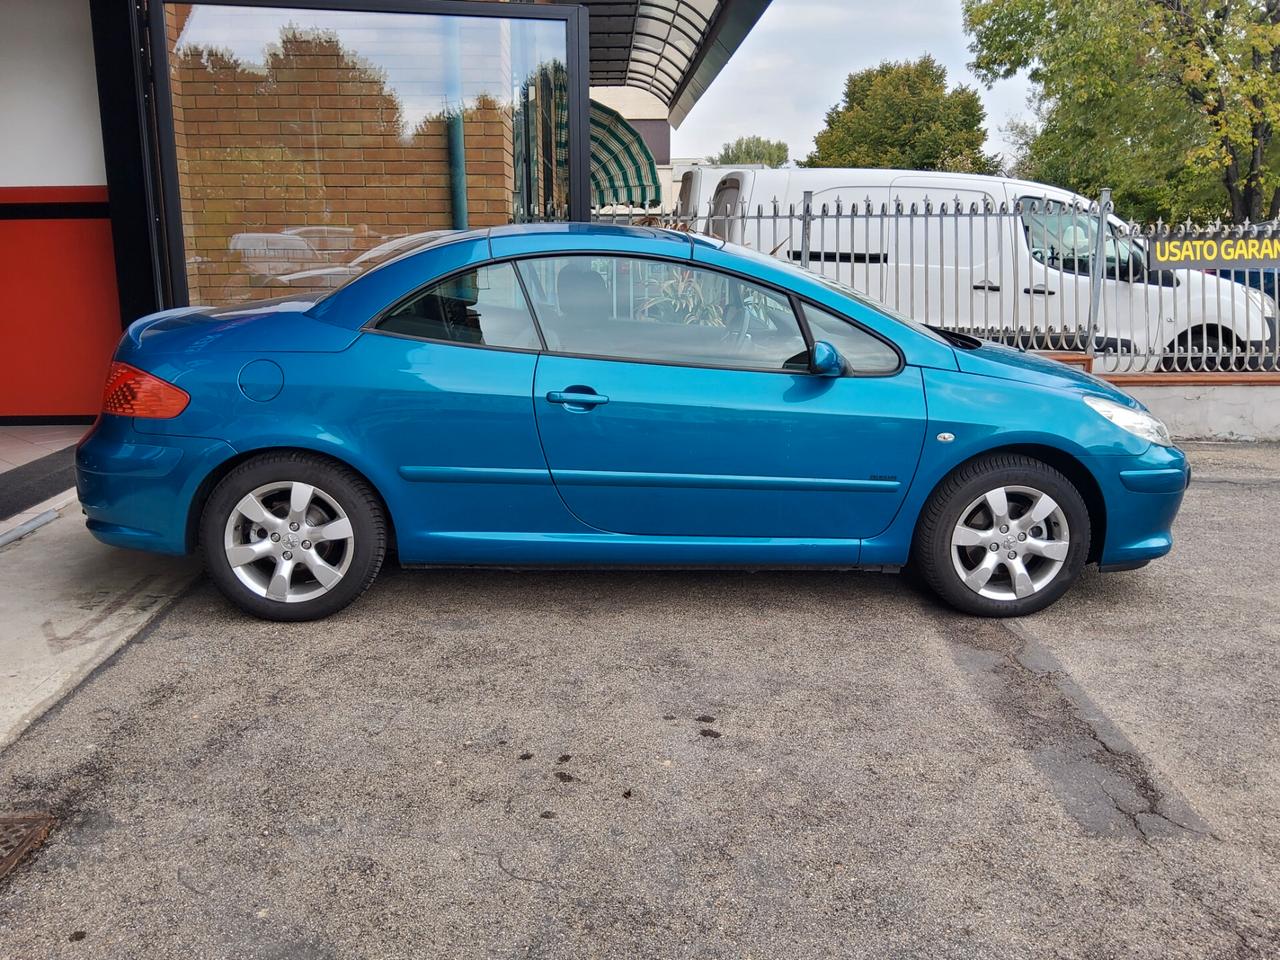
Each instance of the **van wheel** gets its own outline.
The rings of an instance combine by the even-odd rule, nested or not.
[[[204,508],[200,523],[201,550],[207,571],[221,592],[240,608],[261,618],[282,621],[319,619],[342,609],[366,591],[378,574],[386,552],[386,523],[381,503],[369,485],[351,471],[325,458],[303,453],[277,453],[258,456],[236,467],[217,485]]]
[[[1225,338],[1215,329],[1194,330],[1189,334],[1184,334],[1167,346],[1160,367],[1163,372],[1209,372],[1246,368],[1243,356],[1237,358],[1234,365],[1230,354],[1234,340],[1229,334]],[[1237,352],[1243,354],[1243,346],[1237,346]]]
[[[1089,552],[1091,529],[1087,509],[1078,491],[1064,475],[1045,464],[1024,455],[998,454],[978,459],[958,469],[944,481],[925,506],[917,525],[912,560],[927,585],[944,601],[963,612],[990,617],[1020,616],[1044,609],[1063,595],[1081,572]]]

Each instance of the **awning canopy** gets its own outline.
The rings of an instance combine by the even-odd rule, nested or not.
[[[770,0],[556,0],[588,7],[590,83],[596,86],[630,86],[648,91],[668,107],[670,124],[678,126],[730,58],[769,5]]]
[[[661,202],[661,188],[652,154],[640,135],[618,112],[593,100],[590,105],[590,134],[592,206],[596,208],[617,205],[640,207],[654,206]]]

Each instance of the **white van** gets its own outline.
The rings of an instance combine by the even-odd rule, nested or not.
[[[1083,349],[1090,308],[1089,264],[1097,241],[1097,218],[1084,197],[1044,184],[998,177],[899,170],[810,168],[725,171],[710,194],[710,217],[699,229],[795,262],[805,259],[801,212],[808,193],[812,207],[807,256],[809,268],[846,284],[917,320],[990,337],[1058,349]],[[1255,289],[1196,270],[1147,270],[1145,240],[1113,216],[1103,239],[1106,264],[1095,337],[1096,350],[1134,358],[1133,366],[1154,366],[1168,353],[1233,351],[1275,352],[1276,302]]]
[[[755,178],[790,171],[778,171],[760,164],[732,165],[695,164],[684,169],[677,178],[679,188],[673,215],[681,222],[696,225],[705,225],[712,210],[721,181],[737,182],[742,178]],[[731,205],[727,208],[732,211]]]

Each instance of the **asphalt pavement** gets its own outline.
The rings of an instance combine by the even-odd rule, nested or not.
[[[392,572],[363,601],[325,622],[297,625],[264,624],[234,612],[203,580],[0,754],[0,810],[51,808],[61,821],[43,848],[0,886],[0,957],[293,958],[397,957],[696,958],[947,957],[1232,958],[1280,956],[1280,640],[1279,447],[1195,445],[1194,475],[1171,556],[1138,572],[1088,575],[1056,608],[1015,622],[976,621],[945,610],[897,576],[824,572]]]

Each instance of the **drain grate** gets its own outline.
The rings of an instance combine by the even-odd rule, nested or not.
[[[12,872],[25,857],[41,845],[55,824],[55,818],[47,813],[33,812],[32,813],[0,814],[0,880]]]

